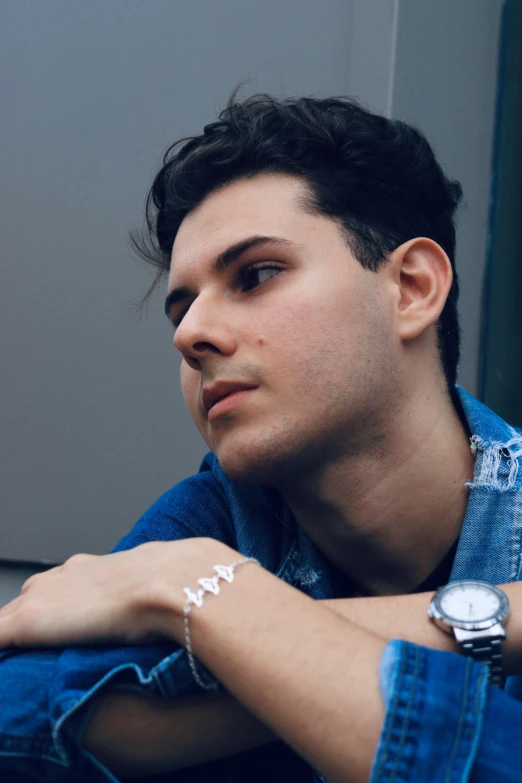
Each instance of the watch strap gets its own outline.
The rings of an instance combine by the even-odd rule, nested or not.
[[[488,639],[478,639],[461,643],[460,648],[463,654],[472,657],[475,661],[488,664],[490,672],[489,679],[490,684],[503,688],[505,681],[503,674],[502,657],[502,639],[497,637]]]
[[[486,631],[476,632],[463,631],[462,629],[454,628],[454,634],[460,650],[463,654],[468,656],[477,662],[487,664],[490,672],[489,679],[490,684],[503,688],[505,683],[505,678],[503,674],[502,649],[502,642],[507,637],[502,625],[498,624]]]

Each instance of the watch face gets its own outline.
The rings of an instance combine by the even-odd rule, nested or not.
[[[488,620],[502,614],[504,607],[503,595],[493,587],[487,584],[479,582],[460,582],[453,585],[448,585],[444,590],[439,599],[439,610],[450,619],[457,622],[474,623]]]

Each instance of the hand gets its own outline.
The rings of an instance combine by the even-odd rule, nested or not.
[[[12,646],[31,647],[101,644],[109,643],[146,644],[170,637],[183,644],[184,639],[183,622],[184,588],[198,589],[198,578],[214,576],[213,566],[219,564],[228,565],[242,555],[223,543],[210,538],[200,537],[175,541],[146,543],[127,551],[100,556],[84,554],[74,555],[62,565],[31,577],[25,582],[18,597],[0,609],[0,648]]]

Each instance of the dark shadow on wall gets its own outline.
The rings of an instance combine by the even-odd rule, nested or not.
[[[514,426],[522,427],[522,157],[520,153],[522,138],[522,3],[518,0],[506,0],[504,4],[499,55],[499,76],[489,221],[488,248],[483,298],[483,317],[481,343],[481,366],[479,382],[479,397],[491,408]]]

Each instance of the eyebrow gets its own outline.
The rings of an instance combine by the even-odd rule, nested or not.
[[[303,247],[283,237],[259,235],[255,235],[244,239],[221,252],[212,262],[211,267],[211,271],[223,272],[232,264],[240,258],[244,253],[253,248],[260,247],[274,247],[282,245],[291,246],[295,248],[301,248]],[[174,305],[187,299],[193,296],[193,292],[186,286],[181,286],[173,289],[169,292],[165,300],[164,308],[166,316],[169,317],[171,309]]]

